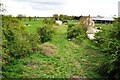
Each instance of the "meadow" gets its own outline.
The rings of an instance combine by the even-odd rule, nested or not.
[[[63,25],[57,26],[59,25],[54,25],[55,32],[52,40],[42,44],[40,45],[47,44],[55,45],[56,53],[51,56],[47,56],[42,54],[38,52],[34,52],[34,54],[32,54],[24,58],[16,60],[9,64],[5,66],[3,73],[5,77],[10,78],[71,78],[75,77],[86,78],[97,79],[102,77],[99,74],[98,67],[99,69],[100,65],[107,60],[107,58],[106,54],[104,54],[97,49],[95,49],[95,47],[91,42],[89,39],[83,41],[78,44],[72,41],[69,41],[67,38],[67,28],[69,28],[65,25]],[[43,20],[44,19],[39,19],[41,20],[31,21],[21,21],[22,26],[23,25],[28,24],[31,26],[26,26],[26,29],[25,29],[28,33],[32,33],[33,34],[37,33],[37,29],[42,26],[41,24]],[[74,23],[73,21],[69,21],[69,23]],[[105,27],[109,27],[110,26],[104,25]],[[99,26],[104,26],[102,25],[96,25]]]
[[[21,24],[25,25],[28,24],[30,25],[26,26],[27,28],[26,27],[27,32],[32,33],[36,33],[37,32],[37,28],[43,25],[41,24],[43,20],[44,19],[39,19],[41,20],[31,21],[21,21]]]

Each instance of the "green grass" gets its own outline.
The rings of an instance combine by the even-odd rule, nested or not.
[[[99,51],[93,49],[89,46],[89,41],[85,41],[79,45],[78,44],[71,41],[68,41],[66,37],[67,37],[66,32],[67,34],[67,27],[65,26],[55,26],[56,31],[54,36],[52,40],[52,41],[48,42],[55,45],[56,45],[58,53],[56,55],[52,56],[46,56],[39,53],[35,53],[25,58],[15,61],[9,65],[6,65],[4,69],[3,70],[4,76],[8,77],[17,78],[21,77],[24,78],[71,78],[74,76],[78,76],[82,78],[100,78],[100,76],[97,72],[96,70],[106,58],[104,54],[100,54]],[[33,26],[28,27],[28,29],[26,29],[28,32],[32,32],[32,29],[34,34],[38,25],[39,21],[30,21],[32,22],[27,22],[28,23]],[[26,22],[22,22],[22,23],[26,23]]]
[[[26,31],[28,31],[30,33],[36,33],[37,32],[37,28],[41,27],[42,25],[42,23],[43,19],[38,19],[40,20],[32,21],[34,20],[30,21],[21,21],[21,22],[23,25],[28,24],[31,26],[26,26]]]
[[[78,24],[79,22],[79,20],[68,20],[68,23],[71,24]]]
[[[95,27],[101,28],[100,27],[103,29],[106,29],[111,27],[113,25],[107,24],[95,24]]]

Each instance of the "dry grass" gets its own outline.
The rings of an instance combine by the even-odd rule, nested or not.
[[[57,53],[57,49],[55,45],[48,43],[46,43],[42,45],[41,44],[40,49],[42,54],[48,56],[52,56],[56,54]]]

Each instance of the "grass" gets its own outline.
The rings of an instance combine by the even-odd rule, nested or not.
[[[107,29],[111,27],[113,25],[109,24],[97,24],[94,26],[100,28],[101,27],[103,29]]]
[[[30,33],[36,33],[37,32],[37,28],[41,27],[42,25],[42,23],[43,19],[41,17],[41,19],[34,21],[21,21],[21,22],[23,25],[28,24],[30,25],[25,27],[27,27],[26,30],[27,31]]]
[[[78,24],[79,22],[79,20],[68,20],[68,23],[71,24]]]
[[[18,77],[27,78],[71,78],[74,76],[78,76],[82,78],[99,78],[101,77],[97,72],[96,70],[106,58],[104,54],[101,54],[97,51],[91,48],[90,45],[88,48],[89,41],[85,41],[79,45],[71,41],[68,41],[66,37],[67,37],[67,33],[66,35],[67,30],[67,26],[54,26],[56,30],[55,34],[52,40],[53,41],[47,42],[53,44],[57,47],[57,51],[58,51],[56,55],[52,56],[47,56],[43,55],[40,53],[35,53],[25,58],[17,60],[8,65],[6,65],[3,72],[4,76],[14,78],[20,78]],[[39,23],[39,21],[33,21],[27,22],[27,23],[31,25],[31,26],[26,29],[28,30],[26,31],[35,33],[36,30],[38,26],[41,21],[41,19]],[[26,23],[26,22],[22,22],[22,23]],[[7,72],[4,72],[5,71]]]

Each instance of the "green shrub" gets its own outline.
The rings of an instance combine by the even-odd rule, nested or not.
[[[82,26],[73,24],[69,24],[68,26],[67,33],[67,39],[80,39],[81,37],[81,39],[86,37],[85,30]]]
[[[2,41],[3,39],[2,44],[2,60],[3,64],[9,63],[10,61],[24,57],[32,53],[33,53],[33,48],[35,48],[38,44],[39,46],[39,39],[37,39],[37,36],[32,36],[34,35],[29,34],[25,31],[25,27],[21,25],[17,19],[10,16],[2,16]]]
[[[117,19],[112,26],[108,28],[104,28],[106,29],[102,30],[102,32],[96,34],[95,39],[96,37],[95,42],[97,43],[95,43],[98,48],[102,51],[109,54],[109,56],[108,54],[109,60],[107,62],[103,63],[104,64],[100,67],[100,71],[101,75],[106,76],[112,79],[114,78],[118,78],[116,79],[120,78],[120,71],[119,73],[120,69],[120,64],[119,66],[120,62],[120,23]]]
[[[44,43],[45,42],[52,40],[53,35],[54,33],[53,24],[55,23],[54,19],[46,19],[46,17],[43,21],[42,25],[44,25],[42,27],[38,28],[38,31],[37,31],[39,35],[40,39],[39,37],[40,42]]]
[[[43,21],[43,24],[48,24],[52,25],[56,22],[55,21],[54,19],[46,19],[46,17]]]
[[[27,38],[25,39],[28,39],[32,49],[33,54],[35,52],[39,52],[39,47],[41,43],[39,39],[39,34],[35,34],[30,33],[23,35]]]
[[[45,26],[38,28],[38,33],[40,37],[40,40],[42,43],[52,40],[53,35],[54,31],[52,27],[52,25],[46,24],[43,25]]]

